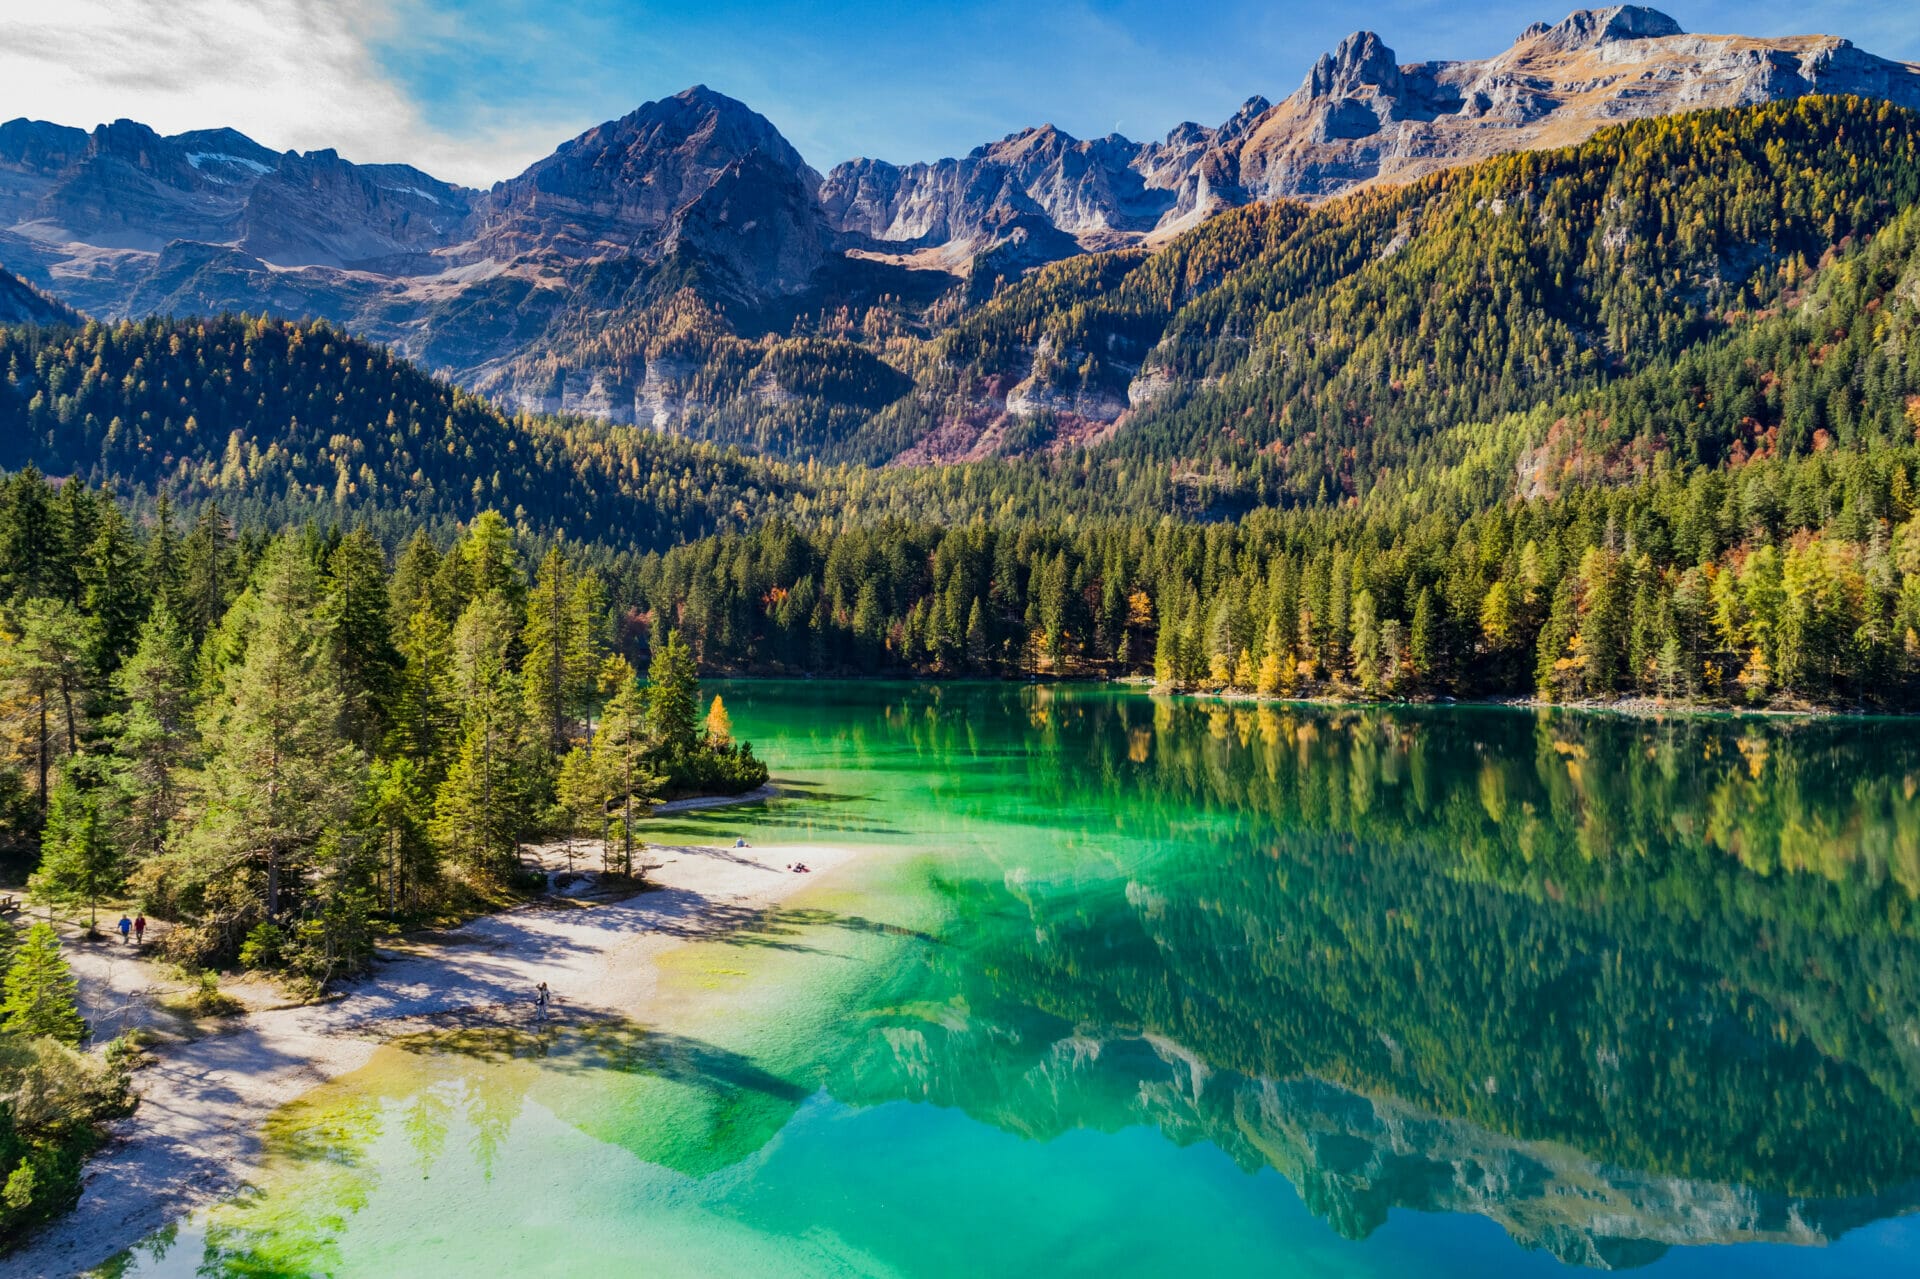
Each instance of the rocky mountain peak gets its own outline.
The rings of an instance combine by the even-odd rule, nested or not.
[[[453,256],[502,262],[530,256],[548,261],[637,259],[651,261],[690,251],[721,271],[726,287],[753,296],[791,292],[802,287],[823,259],[831,238],[819,200],[820,177],[766,118],[725,94],[700,84],[586,131],[475,202],[469,240]]]
[[[565,143],[517,177],[496,185],[478,206],[479,242],[489,256],[507,257],[542,249],[580,257],[606,256],[657,246],[672,219],[747,156],[759,153],[813,191],[821,180],[770,122],[740,102],[699,84],[674,96],[645,104],[626,116],[598,126]]]
[[[1523,35],[1523,39],[1540,39],[1546,46],[1562,52],[1571,52],[1620,41],[1657,38],[1684,34],[1684,30],[1676,20],[1657,10],[1639,5],[1621,5],[1607,8],[1575,11],[1552,28],[1538,23]]]
[[[1393,52],[1375,32],[1363,30],[1349,35],[1331,54],[1323,54],[1310,71],[1301,89],[1308,97],[1318,99],[1353,97],[1369,90],[1387,96],[1396,96],[1401,87],[1401,73]]]
[[[1272,104],[1265,96],[1255,95],[1246,100],[1222,127],[1223,132],[1244,132],[1246,126],[1271,109]]]

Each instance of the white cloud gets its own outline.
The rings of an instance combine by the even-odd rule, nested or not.
[[[83,127],[126,116],[164,133],[231,125],[273,149],[333,148],[356,162],[409,162],[443,179],[483,186],[515,173],[552,148],[562,135],[546,125],[505,127],[475,136],[454,136],[428,126],[416,104],[380,69],[372,45],[394,31],[391,7],[363,0],[0,0],[0,120],[20,115]]]

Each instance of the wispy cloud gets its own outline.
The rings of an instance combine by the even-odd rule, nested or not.
[[[429,125],[418,104],[386,74],[374,54],[374,42],[399,36],[392,7],[366,0],[60,0],[57,14],[47,5],[0,5],[0,118],[22,115],[85,127],[124,115],[166,132],[234,125],[273,149],[335,148],[352,160],[410,162],[445,179],[481,184],[510,175],[553,147],[559,136],[545,121],[488,122],[454,132]]]
[[[1377,29],[1403,60],[1491,56],[1535,19],[1557,20],[1579,0],[1374,0],[1347,6],[1300,0],[976,0],[910,6],[891,0],[329,0],[0,0],[0,118],[18,114],[86,126],[124,114],[165,131],[230,124],[277,148],[336,148],[353,160],[409,161],[441,177],[481,185],[509,176],[580,130],[700,81],[743,100],[765,115],[820,169],[859,154],[904,161],[951,155],[1044,120],[1083,136],[1121,127],[1135,137],[1155,137],[1185,118],[1217,124],[1255,92],[1276,99],[1296,87],[1313,59],[1358,25]],[[1886,56],[1920,57],[1920,31],[1907,0],[1686,0],[1666,6],[1690,29],[1775,34],[1823,27]]]

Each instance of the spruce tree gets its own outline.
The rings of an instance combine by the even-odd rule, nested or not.
[[[669,629],[655,646],[649,665],[647,688],[647,719],[654,741],[669,755],[691,751],[695,747],[698,718],[698,680],[692,651],[677,632]]]
[[[0,625],[0,683],[14,738],[21,744],[21,752],[33,761],[39,807],[46,812],[51,774],[56,761],[80,752],[89,691],[86,655],[86,620],[71,604],[46,597],[27,599],[14,616]]]
[[[89,1028],[77,1009],[78,983],[62,954],[57,933],[49,923],[39,922],[32,924],[4,975],[4,1002],[0,1002],[0,1028],[17,1035],[49,1037],[74,1046],[85,1041]]]
[[[631,666],[622,657],[609,660],[605,680],[613,692],[604,710],[593,747],[608,789],[608,804],[619,816],[615,839],[607,844],[605,854],[608,873],[632,875],[636,820],[646,815],[665,780],[648,767],[646,758],[649,745],[645,708],[646,697]]]
[[[384,554],[379,544],[365,528],[348,533],[327,558],[327,582],[320,616],[331,645],[331,657],[346,715],[349,738],[366,751],[372,751],[388,729],[403,659],[392,638]]]
[[[186,540],[183,569],[183,619],[197,646],[220,623],[236,590],[237,565],[230,522],[217,504],[209,503],[202,510]]]
[[[184,552],[175,522],[172,501],[163,491],[156,497],[153,526],[147,537],[143,553],[144,580],[154,608],[163,608],[179,620],[183,606]]]
[[[397,641],[402,662],[391,710],[390,750],[414,762],[428,788],[441,780],[459,731],[451,631],[430,604],[424,603],[408,617]]]
[[[610,789],[606,758],[588,747],[574,746],[560,761],[557,785],[557,804],[566,840],[568,872],[572,872],[577,839],[604,837]]]
[[[436,877],[437,868],[428,834],[432,806],[414,761],[404,757],[375,760],[368,773],[366,809],[384,891],[385,906],[390,917],[397,915],[403,903],[411,906]]]
[[[320,588],[312,562],[289,542],[271,547],[259,571],[258,610],[243,660],[225,670],[218,693],[207,709],[204,736],[209,746],[199,821],[190,845],[195,877],[206,890],[205,907],[220,923],[230,945],[261,920],[278,921],[293,890],[296,899],[309,873],[325,871],[319,859],[340,852],[335,836],[347,826],[363,764],[344,733],[344,707],[319,616]]]
[[[554,547],[543,560],[529,596],[523,637],[526,653],[522,669],[530,713],[546,735],[551,750],[563,752],[571,738],[573,726],[590,695],[602,661],[599,615],[604,611],[604,590],[596,574],[577,572],[560,546]]]
[[[446,853],[473,874],[497,882],[504,881],[517,860],[520,840],[532,825],[540,783],[537,771],[538,736],[526,713],[524,697],[507,658],[515,632],[508,594],[495,588],[482,595],[465,609],[453,635],[454,670],[460,714],[459,737],[435,800],[433,836]]]
[[[120,884],[120,858],[100,809],[98,795],[83,789],[72,777],[63,777],[53,789],[43,840],[40,866],[29,879],[29,889],[39,898],[69,906],[82,905],[89,910],[89,928],[97,923],[97,902]]]
[[[57,596],[66,570],[67,551],[54,508],[54,492],[39,469],[31,461],[5,483],[5,501],[0,510],[0,596],[16,599]]]
[[[79,565],[83,592],[82,601],[87,623],[88,660],[96,687],[103,688],[136,644],[141,622],[149,608],[150,583],[144,574],[142,553],[125,518],[109,497],[96,521],[94,537]]]

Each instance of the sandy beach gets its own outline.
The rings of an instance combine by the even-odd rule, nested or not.
[[[857,854],[844,848],[786,845],[765,849],[649,845],[651,890],[619,901],[548,900],[476,919],[455,930],[413,936],[382,950],[370,974],[340,987],[335,999],[311,1006],[275,1006],[277,991],[266,984],[236,983],[225,988],[255,1009],[243,1016],[190,1022],[161,1005],[184,986],[116,940],[67,946],[98,1043],[133,1025],[162,1031],[150,1064],[133,1077],[141,1101],[134,1115],[115,1124],[110,1142],[89,1165],[83,1197],[75,1210],[0,1263],[7,1275],[68,1276],[98,1265],[171,1220],[243,1186],[259,1160],[261,1123],[275,1109],[320,1084],[365,1064],[381,1041],[452,1022],[527,1020],[536,983],[550,984],[560,1017],[571,1011],[646,1019],[662,953],[686,942],[749,926],[767,909],[825,877]],[[802,861],[815,873],[795,874],[785,867]]]

